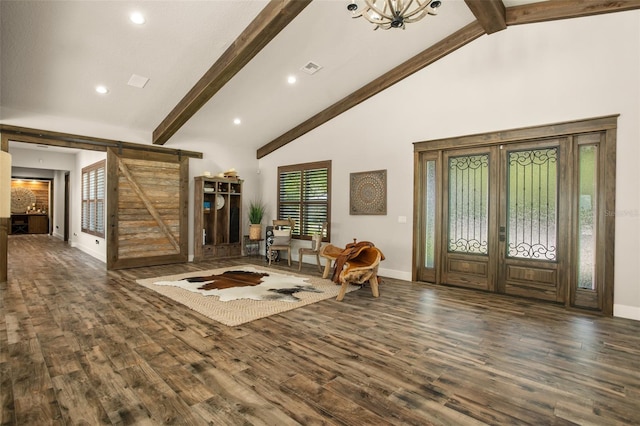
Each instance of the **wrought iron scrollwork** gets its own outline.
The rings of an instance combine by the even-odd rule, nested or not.
[[[449,241],[449,251],[453,252],[457,252],[473,254],[487,254],[488,245],[487,241],[479,241],[474,239],[468,240],[459,238],[461,239],[454,240]]]
[[[475,170],[488,167],[488,155],[477,155],[473,156],[455,157],[450,158],[449,163],[450,169],[466,170],[468,169]]]
[[[547,163],[552,164],[557,162],[557,148],[550,148],[548,149],[522,151],[509,152],[509,165],[513,165],[517,164],[521,166],[538,165],[547,165]]]
[[[528,244],[520,241],[518,244],[509,244],[508,251],[508,256],[513,257],[554,261],[556,258],[556,246],[551,246],[547,247],[542,244]]]

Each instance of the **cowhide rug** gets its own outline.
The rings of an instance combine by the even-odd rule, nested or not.
[[[335,284],[331,280],[285,272],[264,267],[256,267],[252,265],[239,266],[187,273],[169,276],[136,280],[137,283],[177,302],[205,316],[228,326],[237,326],[258,319],[285,312],[337,296],[340,286]],[[159,305],[169,313],[176,308],[174,304],[167,303]],[[296,318],[300,321],[305,321],[310,312],[305,312]],[[357,290],[359,286],[350,286],[348,291]]]
[[[207,296],[215,295],[223,302],[240,299],[263,300],[295,302],[301,300],[294,294],[300,292],[311,292],[322,293],[322,291],[314,287],[304,278],[270,272],[264,272],[253,270],[238,270],[234,269],[188,277],[165,281],[161,280],[152,282],[153,284],[163,286],[175,286]]]

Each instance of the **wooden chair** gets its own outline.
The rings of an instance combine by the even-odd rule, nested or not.
[[[331,271],[332,262],[336,260],[340,255],[344,249],[333,245],[330,244],[322,246],[319,255],[326,259],[325,267],[323,274],[323,278],[328,278]]]
[[[300,248],[298,255],[299,262],[299,266],[298,270],[301,271],[302,260],[304,255],[315,255],[318,268],[321,273],[322,269],[320,262],[320,253],[322,245],[322,240],[328,227],[328,222],[324,222],[321,227],[319,234],[320,238],[315,243],[312,239],[312,248]]]
[[[362,250],[356,257],[349,259],[345,265],[344,269],[340,272],[339,279],[341,286],[336,301],[342,301],[345,295],[349,284],[361,285],[368,281],[371,287],[373,297],[379,297],[379,284],[377,275],[380,262],[384,257],[381,251],[375,247],[370,247]]]
[[[274,239],[273,244],[270,245],[268,249],[268,264],[271,265],[272,257],[271,252],[275,250],[287,251],[288,255],[288,265],[291,266],[291,239],[293,230],[295,226],[295,220],[290,218],[285,220],[273,220],[273,227]]]

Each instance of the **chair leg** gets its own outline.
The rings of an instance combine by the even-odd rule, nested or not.
[[[268,263],[269,267],[271,265],[272,255],[271,251],[271,247],[269,247],[268,252],[268,256],[267,254],[268,259]]]
[[[347,288],[348,288],[348,283],[346,282],[342,282],[341,287],[337,296],[336,301],[342,301],[345,296]]]
[[[331,259],[327,258],[326,257],[326,262],[323,274],[323,278],[328,278],[331,268],[331,263],[332,263]]]
[[[288,265],[290,268],[291,264],[291,252],[290,247],[287,251],[288,255]]]
[[[377,298],[378,296],[379,298],[379,292],[378,279],[376,274],[374,273],[369,280],[373,297]]]
[[[320,261],[319,255],[320,254],[316,253],[317,267],[318,265],[319,272],[322,272],[322,269]]]

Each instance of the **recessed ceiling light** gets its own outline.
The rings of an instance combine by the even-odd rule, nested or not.
[[[134,23],[140,25],[145,23],[146,21],[143,15],[139,12],[132,12],[130,16],[130,20]]]
[[[234,124],[236,125],[240,125],[241,123],[241,119],[239,118],[235,118],[233,121]]]
[[[101,85],[97,86],[96,85],[95,91],[101,94],[107,94],[109,91],[105,86]]]
[[[290,75],[287,80],[288,83],[291,84],[295,84],[297,80],[296,76],[292,75]]]

